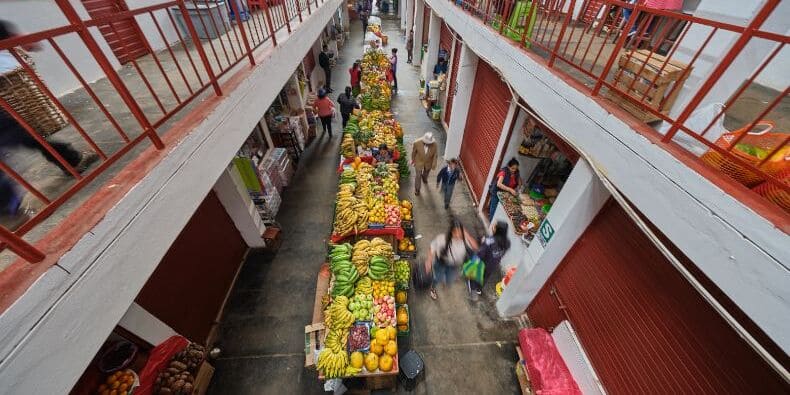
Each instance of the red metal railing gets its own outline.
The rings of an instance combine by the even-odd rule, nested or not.
[[[760,87],[756,82],[772,66],[781,68],[779,55],[790,39],[784,32],[770,32],[764,24],[781,0],[767,0],[746,26],[705,19],[678,12],[648,8],[640,0],[634,4],[616,0],[584,1],[577,19],[571,14],[581,0],[536,0],[531,2],[512,0],[453,0],[460,8],[489,26],[514,44],[543,58],[547,67],[557,70],[580,83],[578,87],[593,96],[601,96],[617,103],[641,120],[657,128],[657,139],[660,144],[682,148],[710,167],[739,181],[723,183],[736,189],[751,188],[772,203],[783,208],[775,212],[786,224],[790,208],[790,132],[788,124],[777,125],[772,118],[786,119],[788,87],[785,79],[783,88],[771,90],[759,100],[749,99],[750,91]],[[729,77],[743,83],[717,108],[704,127],[696,127],[689,120],[696,111],[715,98],[712,92],[718,83]],[[703,73],[692,83],[687,79],[717,42],[732,42],[730,48],[719,55],[721,59],[707,72]],[[753,55],[750,45],[769,45],[768,55],[747,75],[738,75],[733,64]],[[748,140],[753,145],[765,144],[757,155],[744,155],[739,144]],[[694,90],[677,109],[672,105],[682,89]],[[716,134],[710,131],[723,122],[736,133],[722,136],[723,128]],[[674,83],[661,80],[675,67]],[[767,125],[776,125],[777,129],[761,136]]]
[[[61,169],[73,178],[74,182],[54,192],[45,191],[32,174],[0,159],[0,175],[34,197],[42,206],[33,216],[13,230],[0,226],[0,251],[7,249],[31,263],[42,261],[46,256],[23,237],[97,178],[147,139],[159,150],[165,147],[157,129],[175,116],[187,113],[186,106],[202,95],[222,95],[222,79],[246,58],[250,65],[255,65],[254,51],[270,41],[273,46],[277,45],[276,35],[283,27],[290,33],[294,25],[305,19],[327,0],[230,0],[227,11],[232,18],[224,19],[221,11],[195,13],[194,9],[226,6],[211,0],[175,0],[130,10],[122,10],[86,19],[81,18],[69,0],[55,0],[58,8],[68,22],[63,26],[16,36],[0,41],[0,51],[7,50],[14,56],[27,76],[64,116],[73,132],[79,135],[79,141],[72,145],[85,146],[98,156],[99,163],[95,168],[82,172],[48,139],[41,136],[12,104],[0,96],[0,108],[8,114],[27,136],[32,137]],[[70,73],[88,104],[69,105],[65,97],[57,97],[48,84],[46,76],[40,77],[22,49],[49,45],[63,69]],[[145,57],[131,59],[122,73],[114,68],[110,56],[104,53],[89,29],[96,27],[113,33],[120,41],[115,55],[129,55],[129,46],[142,43],[148,53]],[[67,39],[72,48],[75,35],[101,69],[109,88],[99,91],[98,84],[88,82],[75,57],[79,55],[63,49]],[[129,43],[136,38],[118,33],[118,23],[132,20],[141,42]],[[113,131],[112,135],[97,136],[101,130],[110,127]],[[152,41],[164,43],[163,48],[153,48]],[[191,21],[190,12],[197,16],[196,24]],[[144,30],[139,27],[144,23],[151,28]]]

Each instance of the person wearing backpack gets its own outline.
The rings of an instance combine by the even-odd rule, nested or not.
[[[489,221],[493,220],[494,215],[496,211],[499,202],[499,198],[496,192],[505,191],[515,196],[519,195],[517,191],[521,183],[519,171],[519,162],[514,158],[507,162],[507,166],[500,169],[496,176],[496,182],[491,184],[489,190],[490,195],[489,216]]]
[[[467,281],[470,292],[478,295],[482,295],[482,289],[487,279],[501,270],[501,260],[510,247],[510,241],[508,238],[508,226],[507,222],[501,221],[497,221],[491,224],[491,235],[483,237],[479,248],[476,255],[485,264],[483,281],[479,282],[469,279]]]
[[[340,107],[340,111],[342,119],[342,127],[345,128],[349,120],[352,113],[355,109],[359,109],[360,107],[352,93],[352,87],[347,86],[344,92],[339,96],[337,100]]]
[[[458,219],[453,219],[447,233],[438,235],[431,243],[425,264],[427,274],[433,271],[433,280],[430,292],[430,297],[435,301],[438,297],[436,288],[439,283],[444,283],[448,285],[453,282],[465,260],[477,249],[477,242],[464,228],[462,223]]]

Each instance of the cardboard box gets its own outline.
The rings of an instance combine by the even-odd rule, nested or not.
[[[316,323],[305,326],[305,367],[310,368],[315,367],[317,360],[317,353],[321,348],[327,332],[323,323]]]

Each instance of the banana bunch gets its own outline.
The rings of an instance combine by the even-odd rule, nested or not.
[[[373,292],[372,281],[368,276],[363,277],[357,282],[355,290],[355,295],[372,295]]]
[[[365,202],[354,197],[354,186],[351,184],[341,184],[339,192],[337,193],[336,208],[336,212],[333,231],[335,235],[344,236],[354,233],[358,233],[367,229],[368,219],[368,211]]]
[[[370,241],[370,245],[368,249],[368,255],[372,257],[375,256],[380,256],[384,258],[390,262],[394,259],[394,253],[393,248],[391,244],[378,237],[376,237]]]
[[[351,255],[351,246],[348,244],[334,246],[330,258],[330,270],[334,276],[334,281],[332,289],[332,296],[335,297],[340,295],[349,296],[353,295],[354,291],[354,285],[359,278],[359,274],[354,264],[350,261]]]
[[[387,279],[392,276],[392,268],[391,261],[383,257],[379,256],[374,256],[371,260],[369,270],[369,277],[374,280],[382,280]]]
[[[364,276],[368,270],[368,262],[370,257],[368,254],[367,250],[370,244],[369,240],[362,240],[358,241],[353,247],[352,255],[351,256],[351,260],[360,276]]]
[[[353,136],[349,133],[345,133],[341,145],[341,151],[342,155],[348,158],[354,157],[356,153],[355,142]]]
[[[325,377],[330,378],[342,377],[347,375],[347,369],[349,366],[348,354],[346,351],[346,345],[348,337],[348,330],[330,330],[327,334],[324,349],[320,352],[316,366],[320,370],[324,373]]]
[[[338,295],[324,313],[325,319],[325,326],[331,329],[342,330],[347,330],[354,323],[354,315],[348,310],[349,298],[343,295]]]

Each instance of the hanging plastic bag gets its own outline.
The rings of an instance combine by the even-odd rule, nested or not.
[[[724,111],[724,104],[720,103],[713,103],[706,106],[699,108],[691,114],[685,123],[687,128],[698,133],[702,133],[720,112]],[[703,143],[692,137],[680,129],[674,136],[672,140],[691,152],[697,157],[701,156],[708,151],[708,147]],[[722,135],[729,132],[724,126],[724,116],[719,116],[703,137],[710,142],[714,142]],[[669,129],[669,124],[665,124],[665,129]]]

